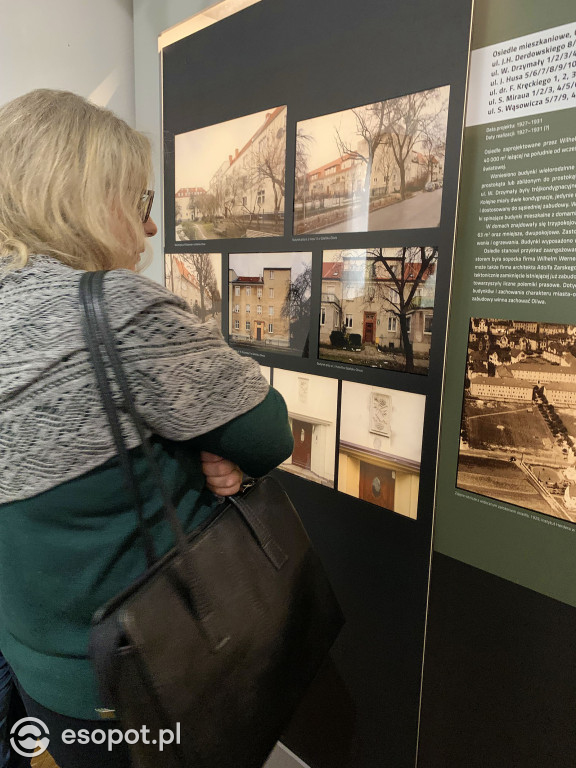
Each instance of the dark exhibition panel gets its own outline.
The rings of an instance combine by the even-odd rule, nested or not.
[[[169,47],[163,55],[167,282],[177,290],[186,276],[201,278],[191,254],[222,253],[222,318],[231,343],[272,371],[272,382],[286,398],[299,451],[280,474],[329,572],[346,615],[346,625],[326,666],[282,741],[311,766],[413,766],[415,762],[430,551],[437,438],[469,38],[470,4],[459,0],[443,0],[441,10],[425,2],[398,4],[364,0],[352,2],[267,0]],[[271,327],[277,335],[283,310],[267,298],[278,291],[280,270],[291,271],[291,292],[299,286],[305,261],[310,259],[306,339],[301,344],[293,327],[280,347],[265,337]],[[428,321],[427,333],[410,362],[399,340],[401,328],[386,307],[393,288],[412,302],[413,327]],[[335,305],[342,315],[332,330],[348,329],[349,349],[333,346],[317,318],[327,323]],[[271,149],[285,136],[286,165],[278,170],[285,183],[274,185],[261,167],[276,161]],[[362,131],[361,120],[382,147],[372,152]],[[361,193],[368,163],[373,164],[368,198]],[[280,211],[267,211],[267,201],[284,196]],[[363,359],[354,332],[376,359]],[[390,204],[390,210],[386,225],[373,218]],[[342,183],[332,187],[329,165]],[[333,412],[319,414],[333,396]],[[322,457],[314,456],[320,442],[324,445]],[[429,342],[432,311],[435,329]]]
[[[464,137],[437,490],[433,562],[424,673],[418,766],[423,768],[473,766],[484,768],[574,766],[576,750],[573,722],[576,676],[574,658],[576,615],[576,512],[575,497],[576,383],[575,307],[576,285],[576,139],[574,135],[576,96],[576,15],[573,3],[558,0],[544,4],[511,0],[478,0],[474,7],[466,121]]]
[[[333,582],[347,620],[343,631],[282,741],[311,768],[439,768],[573,765],[574,643],[576,495],[576,229],[575,185],[576,13],[562,0],[540,7],[515,0],[476,0],[454,0],[385,0],[265,0],[163,49],[165,284],[188,301],[201,321],[216,320],[233,348],[255,360],[286,401],[295,443],[293,455],[275,472],[292,498]]]
[[[545,768],[572,768],[576,753],[576,733],[573,723],[576,700],[574,649],[576,645],[576,612],[572,607],[435,552],[433,560],[418,763],[419,768],[454,768],[465,765],[470,768]]]

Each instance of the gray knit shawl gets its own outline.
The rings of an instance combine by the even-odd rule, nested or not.
[[[110,459],[116,453],[81,330],[78,285],[82,273],[46,256],[36,256],[23,269],[9,272],[0,279],[0,504],[28,498],[88,472]],[[266,395],[269,388],[255,361],[240,356],[227,345],[213,320],[201,324],[184,301],[151,280],[127,270],[114,270],[106,275],[104,285],[106,305],[136,405],[150,432],[175,440],[186,440],[206,433],[255,407]],[[130,448],[141,443],[127,415],[121,416]]]

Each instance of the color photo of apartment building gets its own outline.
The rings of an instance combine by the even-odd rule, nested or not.
[[[220,253],[179,253],[179,254],[165,254],[165,284],[167,288],[186,301],[195,315],[203,322],[208,319],[212,318],[221,324],[222,316],[222,297],[221,293],[222,273],[222,258]]]
[[[433,320],[436,282],[437,248],[405,247],[324,251],[323,263],[319,342],[319,357],[323,359],[423,374],[428,372]]]
[[[286,106],[282,106],[175,136],[175,211],[176,239],[180,241],[204,240],[218,238],[233,238],[278,236],[284,233],[286,159]]]
[[[294,234],[309,232],[333,233],[438,227],[440,221],[449,94],[449,86],[444,86],[309,119],[297,124],[294,214]]]
[[[302,355],[305,350],[310,321],[310,296],[309,283],[311,268],[311,253],[297,253],[272,254],[229,254],[229,340],[232,345],[253,347],[275,352],[287,352]]]

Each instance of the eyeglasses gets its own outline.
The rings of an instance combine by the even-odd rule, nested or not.
[[[154,198],[154,190],[149,189],[145,191],[140,198],[139,207],[143,225],[149,220]]]

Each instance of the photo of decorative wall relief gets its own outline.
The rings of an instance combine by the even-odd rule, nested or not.
[[[229,254],[229,343],[238,348],[290,354],[308,358],[308,349],[310,326],[312,252],[286,252],[282,253],[249,253]]]
[[[440,222],[449,95],[448,85],[297,122],[294,215],[294,234],[311,233],[334,233],[438,227]]]
[[[325,486],[334,487],[336,439],[336,427],[338,404],[338,380],[292,371],[274,368],[274,388],[280,392],[286,401],[294,439],[294,451],[290,457],[279,468]]]
[[[280,106],[218,124],[176,135],[175,140],[175,235],[176,241],[204,241],[208,239],[280,236],[284,234],[286,159],[286,106]]]
[[[489,318],[472,318],[470,323],[461,427],[457,484],[458,488],[576,523],[576,325],[504,320]]]
[[[319,358],[351,364],[422,374],[428,374],[434,309],[438,249],[434,247],[403,247],[395,248],[346,249],[323,251],[323,257],[319,343]]]
[[[425,396],[402,391],[343,381],[342,386],[339,444],[338,490],[413,519],[417,518],[420,467],[425,401]]]
[[[179,253],[165,255],[165,284],[167,288],[177,295],[186,300],[195,315],[203,322],[209,319],[214,319],[221,328],[222,320],[222,258],[220,253]]]

